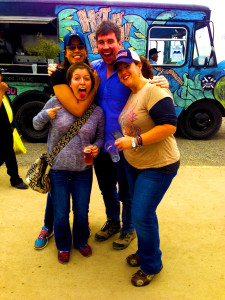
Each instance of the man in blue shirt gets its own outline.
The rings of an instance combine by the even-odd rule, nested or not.
[[[162,52],[161,51],[157,51],[157,49],[155,48],[153,48],[149,50],[149,60],[151,64],[151,65],[156,64],[157,64],[158,58],[158,53]]]
[[[115,163],[111,159],[109,155],[103,146],[102,150],[96,159],[95,164],[95,170],[98,181],[99,187],[102,193],[106,209],[107,220],[101,229],[95,235],[96,240],[101,241],[106,240],[113,235],[120,232],[119,238],[113,242],[113,249],[125,249],[136,236],[133,224],[131,218],[131,197],[125,173],[125,159],[122,152],[120,152],[120,161]],[[113,66],[116,56],[122,45],[120,28],[114,23],[110,21],[103,21],[96,30],[97,47],[102,59],[92,63],[92,65],[97,72],[101,80],[97,95],[98,102],[104,112],[105,118],[105,143],[109,140],[113,139],[111,133],[120,128],[118,121],[119,116],[126,103],[131,91],[124,85],[120,81],[116,72],[113,71]],[[122,229],[120,226],[120,200],[122,203]],[[119,188],[117,193],[117,182]]]
[[[99,231],[95,235],[96,240],[100,241],[104,241],[120,231],[119,237],[113,243],[113,248],[119,250],[125,249],[136,236],[131,217],[131,198],[125,172],[125,159],[121,150],[120,155],[120,162],[113,163],[109,155],[103,146],[102,150],[96,159],[94,165],[99,187],[103,196],[106,209],[107,221]],[[98,51],[102,59],[92,63],[92,67],[96,70],[101,80],[97,95],[98,102],[104,112],[105,118],[105,138],[104,143],[112,139],[111,133],[120,128],[118,120],[119,116],[125,105],[131,92],[127,87],[120,82],[117,72],[113,72],[113,66],[116,56],[122,45],[120,28],[114,23],[110,21],[103,21],[98,27],[96,31],[96,38]],[[168,87],[168,83],[166,79],[161,79],[159,85]],[[120,200],[122,203],[122,229],[120,226]],[[117,183],[119,188],[117,193]]]

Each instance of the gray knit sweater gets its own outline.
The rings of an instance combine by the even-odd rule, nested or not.
[[[55,158],[53,164],[52,169],[58,170],[79,171],[83,171],[91,167],[84,164],[84,156],[82,150],[84,145],[92,144],[97,146],[100,150],[103,144],[104,138],[104,115],[102,109],[98,106],[97,106],[87,121],[73,138],[60,152]],[[34,117],[33,122],[34,128],[37,130],[41,130],[48,122],[50,123],[47,144],[47,153],[49,154],[53,148],[58,142],[63,135],[68,131],[71,125],[77,118],[71,114],[66,110],[55,96],[48,101],[38,115]],[[47,113],[45,109],[53,108],[60,106],[63,108],[57,111],[55,119],[51,119]]]

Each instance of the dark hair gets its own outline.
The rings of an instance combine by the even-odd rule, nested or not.
[[[66,57],[64,55],[63,61],[59,64],[59,68],[67,70],[71,65]],[[90,64],[87,57],[86,58],[84,62],[86,64],[90,66]]]
[[[114,32],[118,42],[119,41],[121,40],[121,31],[118,25],[112,21],[106,20],[101,23],[100,24],[97,28],[95,34],[96,38],[96,42],[97,40],[99,35],[106,35],[110,33],[110,32]]]
[[[152,67],[150,63],[145,57],[141,56],[140,57],[142,65],[142,73],[143,77],[147,78],[148,80],[149,78],[152,79],[154,74],[152,68]],[[134,61],[134,62],[137,66],[139,62],[138,61]]]
[[[71,81],[73,74],[76,69],[86,69],[90,75],[91,81],[92,82],[91,89],[92,90],[94,86],[95,82],[95,81],[92,69],[91,70],[90,66],[85,63],[81,62],[77,62],[73,64],[72,64],[67,71],[66,76],[67,83],[68,85]]]

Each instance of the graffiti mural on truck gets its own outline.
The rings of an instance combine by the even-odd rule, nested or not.
[[[97,46],[95,38],[95,32],[98,25],[104,20],[110,20],[116,23],[120,27],[121,31],[121,39],[123,43],[123,47],[135,50],[140,55],[145,56],[145,52],[146,48],[147,40],[146,41],[148,27],[151,23],[156,24],[165,24],[169,20],[176,16],[175,13],[170,11],[166,12],[164,11],[156,16],[156,21],[151,22],[147,22],[144,18],[138,15],[125,13],[125,10],[121,9],[122,10],[115,9],[115,13],[112,12],[112,8],[107,7],[105,8],[99,8],[96,12],[95,9],[97,8],[87,9],[83,9],[79,10],[75,9],[63,9],[58,13],[59,25],[60,23],[59,32],[59,39],[61,42],[62,50],[63,48],[63,38],[69,31],[76,30],[83,32],[88,41],[88,51],[90,54],[89,61],[95,60],[97,55],[99,59],[98,53]],[[155,19],[154,13],[153,9],[153,16]],[[157,21],[158,18],[161,21]]]
[[[147,40],[147,31],[150,25],[162,25],[176,17],[176,11],[163,11],[156,16],[154,10],[152,10],[152,18],[155,21],[147,21],[142,17],[140,15],[130,14],[121,8],[112,12],[112,8],[106,7],[97,9],[93,7],[94,8],[77,10],[78,9],[61,9],[58,13],[59,25],[59,38],[62,49],[64,49],[63,44],[63,38],[68,32],[73,30],[82,31],[85,35],[88,53],[89,53],[89,60],[92,61],[99,58],[95,36],[95,32],[98,25],[104,20],[110,20],[116,23],[121,28],[121,38],[124,48],[128,48],[136,51],[139,55],[146,56]],[[171,69],[166,69],[154,67],[155,71],[159,71],[164,75],[169,74],[178,84],[178,88],[173,91],[175,106],[182,108],[186,108],[195,101],[206,98],[209,99],[214,99],[213,92],[216,81],[211,85],[207,87],[203,85],[204,77],[200,80],[200,73],[196,75],[193,79],[189,78],[187,73],[183,74],[179,74],[179,68],[177,72]]]

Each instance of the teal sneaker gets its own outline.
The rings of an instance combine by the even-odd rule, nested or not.
[[[41,231],[38,237],[35,242],[34,247],[35,249],[40,250],[46,247],[48,243],[48,239],[54,235],[53,231],[51,232],[49,232],[47,228],[44,226],[43,226]]]

